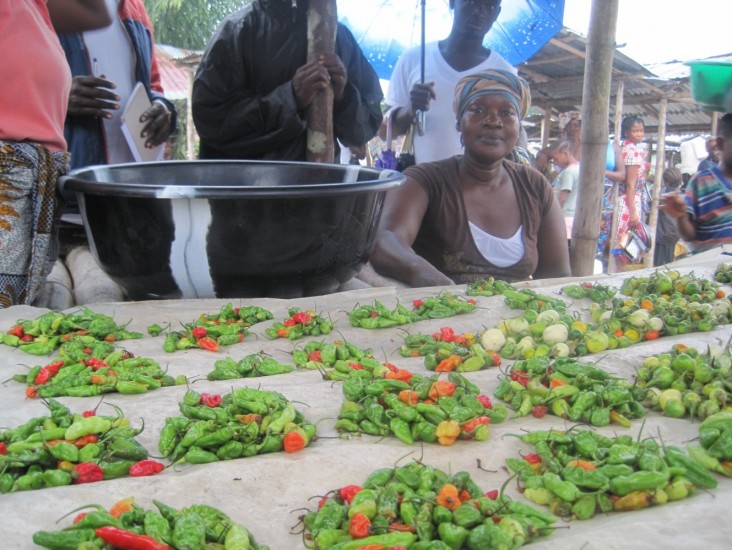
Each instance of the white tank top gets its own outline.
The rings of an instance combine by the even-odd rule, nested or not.
[[[489,261],[497,267],[507,267],[513,265],[523,258],[525,251],[522,233],[522,226],[520,226],[513,236],[507,239],[498,238],[485,232],[471,222],[469,222],[472,237],[478,249],[485,259]]]

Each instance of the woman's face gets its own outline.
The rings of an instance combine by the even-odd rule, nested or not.
[[[569,138],[573,138],[576,136],[578,136],[581,128],[581,124],[579,120],[572,118],[567,124],[564,130],[565,135]]]
[[[630,128],[628,132],[628,140],[634,143],[640,143],[644,140],[645,134],[644,125],[639,123],[634,123]]]
[[[509,154],[515,146],[518,140],[520,129],[520,121],[517,111],[512,102],[500,94],[488,94],[477,97],[469,102],[460,120],[459,125],[464,145],[466,155],[476,156],[489,161],[500,160]]]

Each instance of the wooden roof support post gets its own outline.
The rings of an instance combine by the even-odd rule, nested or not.
[[[607,149],[610,89],[619,0],[593,0],[591,11],[583,90],[581,142],[580,184],[573,226],[570,259],[573,276],[589,275],[593,273],[600,222],[602,198],[604,187],[605,162]]]
[[[551,114],[552,110],[549,106],[545,107],[545,113],[541,125],[541,149],[545,150],[549,144],[550,137],[551,131]]]
[[[719,116],[719,112],[715,111],[714,110],[711,114],[712,123],[711,128],[711,133],[712,137],[716,137],[717,136],[718,126]]]
[[[658,208],[660,193],[662,185],[662,176],[665,169],[665,148],[666,126],[668,99],[663,97],[660,104],[658,119],[658,129],[656,153],[655,175],[653,188],[651,198],[651,209],[648,223],[651,239],[651,246],[644,259],[644,267],[647,268],[653,267],[654,251],[656,245],[655,239],[658,215]]]
[[[325,90],[320,91],[307,109],[307,136],[306,159],[309,162],[333,163],[335,158],[333,126],[332,116],[334,99],[332,87],[328,86]],[[308,45],[307,62],[315,61],[318,56],[327,53],[334,53],[337,24],[337,15],[336,0],[309,0],[308,19]]]

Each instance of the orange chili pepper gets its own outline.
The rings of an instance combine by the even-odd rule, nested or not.
[[[654,340],[659,338],[661,333],[657,330],[651,330],[647,332],[644,334],[646,340]]]
[[[132,510],[133,509],[134,497],[127,497],[115,503],[109,510],[109,514],[117,518],[119,518],[122,514]]]
[[[594,463],[584,460],[578,459],[570,461],[566,464],[566,467],[571,467],[580,468],[587,471],[592,471],[597,469],[597,467]]]
[[[448,483],[443,485],[439,492],[436,500],[437,504],[454,511],[462,505],[459,495],[457,487]]]
[[[445,396],[452,396],[455,391],[457,386],[453,383],[448,381],[435,381],[431,386],[428,392],[429,397],[435,400],[440,397]]]
[[[402,402],[408,405],[416,405],[419,401],[419,394],[412,390],[401,390],[398,395],[398,399]]]
[[[560,386],[568,385],[568,382],[560,378],[552,378],[550,382],[550,388],[553,389]]]
[[[641,300],[641,308],[646,310],[653,311],[655,307],[652,301],[646,298],[645,298]]]
[[[391,379],[403,381],[409,383],[413,376],[413,374],[411,371],[404,369],[397,369],[397,372],[388,372],[384,375],[386,379]]]
[[[451,372],[453,371],[462,364],[462,358],[457,355],[451,355],[440,362],[435,368],[435,372]]]

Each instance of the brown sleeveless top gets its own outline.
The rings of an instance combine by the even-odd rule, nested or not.
[[[524,257],[515,264],[505,267],[495,266],[480,253],[471,235],[467,212],[459,182],[458,155],[441,161],[420,164],[406,169],[405,174],[420,183],[429,197],[428,207],[413,247],[417,253],[458,284],[465,284],[489,277],[510,281],[524,280],[530,277],[538,265],[537,241],[542,219],[548,212],[554,200],[553,191],[548,181],[535,169],[505,160],[504,165],[514,186],[519,205],[525,251]]]

